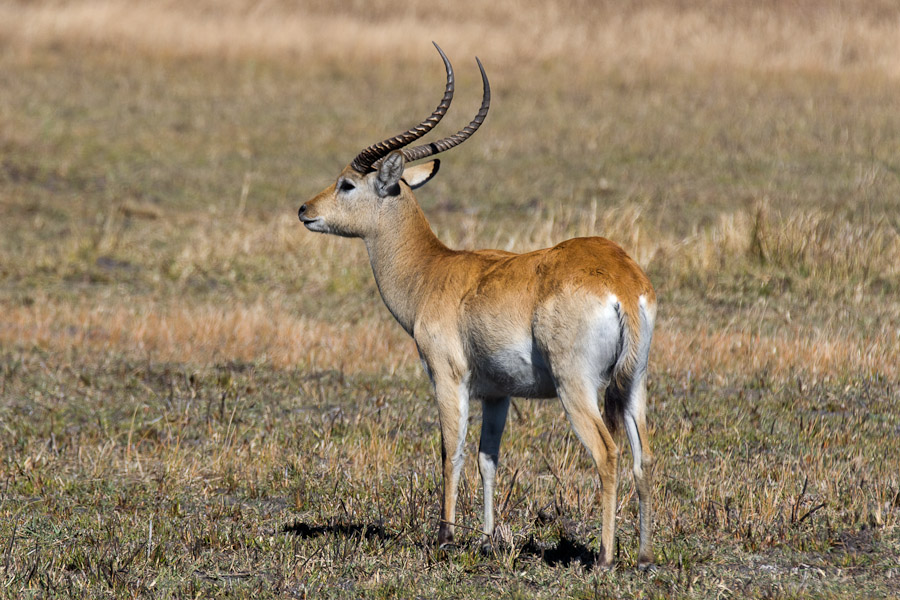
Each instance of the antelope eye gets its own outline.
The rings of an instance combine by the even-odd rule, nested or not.
[[[342,191],[351,191],[355,189],[355,185],[347,179],[340,181],[339,188]]]

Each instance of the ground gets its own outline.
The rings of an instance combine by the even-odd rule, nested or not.
[[[436,7],[414,1],[401,11],[384,2],[307,3],[131,4],[111,1],[10,3],[0,10],[0,593],[10,597],[407,597],[868,598],[900,596],[900,416],[900,211],[899,14],[891,2],[846,2],[828,12],[803,2],[736,9],[715,3],[640,2],[620,13],[616,3],[494,3],[483,23],[473,2]],[[474,458],[480,408],[474,405],[459,510],[458,548],[435,548],[440,491],[437,413],[413,345],[382,305],[360,242],[311,234],[296,219],[298,205],[328,185],[362,147],[404,129],[428,114],[442,94],[443,75],[432,37],[447,51],[457,70],[458,93],[441,132],[453,132],[475,114],[481,94],[474,54],[482,59],[495,91],[491,114],[473,139],[444,156],[440,174],[417,194],[438,235],[452,247],[528,251],[578,235],[602,235],[618,242],[648,271],[660,300],[651,362],[649,416],[653,449],[656,571],[637,571],[637,505],[625,450],[622,458],[615,570],[594,567],[599,544],[599,479],[555,401],[514,400],[498,473],[496,506],[508,540],[486,556],[479,551],[480,485]]]

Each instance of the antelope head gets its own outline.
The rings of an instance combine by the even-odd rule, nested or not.
[[[407,148],[437,125],[446,113],[452,101],[455,85],[452,65],[440,47],[435,44],[446,68],[446,85],[443,97],[431,115],[411,129],[365,148],[342,171],[334,183],[301,206],[298,213],[299,218],[310,231],[333,234],[348,237],[368,237],[378,230],[380,224],[389,224],[398,212],[417,204],[411,191],[425,184],[438,172],[440,161],[436,159],[413,167],[408,164],[443,152],[460,144],[471,136],[480,126],[488,113],[490,102],[490,86],[481,62],[476,58],[483,82],[483,99],[479,111],[470,123],[455,134],[432,143]]]

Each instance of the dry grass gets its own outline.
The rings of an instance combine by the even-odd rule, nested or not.
[[[666,306],[658,333],[654,361],[676,372],[724,373],[747,377],[764,370],[775,378],[800,373],[816,376],[832,373],[878,374],[898,378],[898,361],[888,360],[900,340],[895,300],[869,297],[882,286],[894,286],[900,273],[900,234],[883,222],[855,227],[823,213],[795,213],[775,226],[762,203],[751,212],[722,216],[716,225],[685,239],[649,229],[640,210],[588,208],[587,216],[570,208],[520,224],[515,232],[488,229],[474,220],[463,227],[462,246],[497,246],[516,251],[551,245],[556,240],[603,231],[629,232],[621,241],[641,263],[662,275],[661,289],[677,293],[702,277],[715,290],[722,272],[736,267],[761,272],[755,293],[744,298],[745,307],[704,324],[688,307]],[[191,232],[184,243],[147,267],[163,272],[179,288],[190,288],[195,277],[222,271],[235,281],[235,265],[254,264],[264,256],[279,257],[288,273],[303,274],[301,291],[327,305],[326,296],[360,302],[363,313],[354,308],[307,311],[282,290],[242,300],[211,303],[179,295],[167,300],[126,296],[56,298],[44,294],[6,303],[0,339],[7,346],[62,352],[71,347],[103,353],[181,363],[216,364],[234,360],[285,367],[338,368],[352,372],[411,372],[418,367],[413,345],[377,303],[361,245],[296,232],[296,224],[286,216],[268,220],[245,218],[238,223],[217,224],[198,217],[180,217],[173,224]],[[18,266],[21,273],[52,266],[62,276],[76,277],[86,258],[101,266],[99,271],[134,270],[137,266],[107,258],[129,242],[120,222],[122,210],[114,209],[96,228],[66,239],[67,265],[50,246],[29,252],[29,261]],[[816,321],[796,312],[828,310],[834,300],[799,303],[795,295],[832,293],[874,316],[877,329],[853,327],[853,319],[833,318]],[[151,223],[165,235],[166,219],[154,213]],[[87,258],[82,249],[93,249]]]
[[[898,431],[900,316],[900,168],[897,164],[900,12],[892,2],[791,3],[599,2],[392,3],[248,3],[13,2],[0,5],[0,593],[12,597],[555,597],[897,597],[900,502]],[[514,401],[498,484],[499,520],[510,527],[512,544],[484,557],[477,551],[479,484],[474,460],[466,466],[460,499],[461,547],[447,554],[433,549],[439,490],[437,417],[412,344],[383,309],[360,243],[309,234],[295,220],[299,201],[322,188],[356,150],[431,107],[433,85],[441,86],[429,40],[440,41],[458,64],[462,112],[477,104],[477,80],[467,56],[480,54],[494,82],[495,104],[484,130],[453,154],[420,198],[439,235],[452,246],[527,250],[578,235],[604,235],[622,243],[648,270],[661,298],[652,360],[650,419],[656,457],[657,573],[635,573],[636,502],[624,455],[616,571],[596,572],[598,478],[555,402]],[[469,448],[479,434],[475,406]]]
[[[897,509],[896,445],[875,443],[897,426],[890,407],[897,401],[876,377],[837,385],[806,380],[783,385],[763,376],[722,387],[712,379],[657,373],[652,387],[657,487],[657,536],[661,570],[648,578],[633,572],[636,525],[634,490],[623,464],[618,557],[620,568],[609,574],[592,570],[598,484],[591,465],[555,403],[515,402],[499,480],[498,517],[511,527],[513,546],[484,558],[477,553],[478,475],[471,460],[465,472],[460,500],[461,548],[447,556],[431,549],[438,486],[436,417],[422,382],[303,370],[280,372],[239,364],[196,370],[159,362],[82,359],[77,353],[62,362],[51,355],[29,353],[9,357],[1,380],[5,399],[0,415],[11,434],[2,441],[6,487],[0,508],[6,513],[4,572],[13,591],[41,592],[51,596],[214,595],[327,596],[403,597],[409,588],[433,597],[479,597],[489,576],[497,594],[554,597],[576,595],[653,593],[661,597],[714,597],[723,585],[755,595],[861,597],[894,593]]]
[[[0,10],[1,35],[27,47],[70,41],[167,54],[229,56],[299,56],[306,60],[364,61],[399,56],[414,60],[432,39],[445,40],[454,54],[489,54],[497,64],[563,58],[582,67],[647,66],[684,69],[724,66],[768,70],[843,72],[847,71],[878,72],[894,78],[900,76],[900,13],[894,3],[857,1],[823,5],[817,2],[749,4],[651,1],[635,3],[568,1],[555,3],[502,1],[486,6],[472,1],[444,5],[421,1],[397,4],[386,2],[293,3],[244,1],[185,3],[174,2],[136,3],[119,0],[96,0],[76,3],[34,2],[5,4]]]
[[[95,352],[127,356],[132,359],[144,357],[161,362],[214,364],[232,361],[267,364],[277,368],[301,367],[307,369],[337,368],[353,372],[394,372],[401,367],[408,371],[416,350],[401,332],[389,323],[375,322],[362,325],[333,325],[294,314],[272,302],[233,306],[203,305],[199,306],[123,305],[117,303],[65,305],[38,298],[31,306],[9,307],[4,313],[4,323],[0,341],[12,347],[36,346],[57,353],[73,347]]]
[[[271,302],[225,308],[211,305],[166,307],[158,305],[81,304],[75,307],[40,299],[30,306],[10,306],[5,309],[0,342],[9,347],[28,348],[33,346],[57,354],[74,347],[86,351],[177,363],[219,364],[234,361],[269,365],[276,368],[298,367],[313,370],[336,368],[349,372],[413,373],[418,366],[414,345],[395,325],[382,320],[337,326],[298,316]],[[898,377],[896,361],[889,360],[898,344],[898,331],[885,330],[861,337],[836,331],[806,332],[787,323],[780,333],[766,334],[749,330],[720,329],[702,325],[690,331],[661,326],[655,338],[654,362],[672,373],[727,373],[729,377],[750,377],[761,372],[780,379],[797,373],[816,377],[848,373]]]

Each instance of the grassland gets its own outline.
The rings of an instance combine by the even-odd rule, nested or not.
[[[473,3],[348,2],[242,3],[11,2],[0,8],[0,594],[9,597],[657,598],[900,597],[900,171],[900,14],[891,2],[725,4],[684,2],[596,3],[493,3],[486,14]],[[412,345],[381,304],[361,244],[309,234],[295,220],[298,205],[329,182],[360,148],[423,117],[439,97],[443,77],[429,40],[437,38],[456,64],[459,88],[447,129],[467,121],[479,102],[476,52],[491,75],[495,100],[483,131],[446,157],[441,174],[418,195],[439,236],[453,246],[530,250],[576,235],[603,235],[621,243],[646,268],[659,292],[660,312],[653,350],[649,416],[656,455],[657,571],[636,572],[636,501],[627,468],[621,486],[616,570],[593,569],[599,534],[598,479],[556,403],[515,400],[498,477],[499,520],[510,527],[512,544],[484,557],[477,548],[481,490],[471,459],[460,490],[461,546],[446,553],[434,548],[439,500],[437,415]],[[469,448],[474,448],[479,408],[474,406]]]

